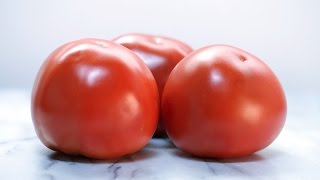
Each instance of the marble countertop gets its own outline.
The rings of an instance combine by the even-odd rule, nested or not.
[[[68,179],[88,179],[92,180],[121,179],[181,179],[185,180],[192,179],[316,179],[320,178],[320,95],[287,93],[288,105],[288,114],[286,124],[282,132],[275,142],[265,149],[247,157],[223,160],[211,159],[202,159],[189,156],[177,149],[167,139],[154,139],[141,151],[133,155],[116,160],[93,160],[81,157],[68,156],[47,149],[38,139],[34,131],[30,115],[30,92],[19,90],[0,90],[0,180],[39,179],[43,180]]]

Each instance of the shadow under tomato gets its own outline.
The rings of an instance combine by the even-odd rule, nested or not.
[[[193,156],[176,149],[176,150],[171,151],[173,155],[179,158],[189,161],[188,164],[194,164],[190,161],[196,161],[197,165],[193,168],[196,172],[198,167],[200,169],[197,171],[203,171],[203,167],[207,168],[211,175],[209,176],[215,176],[220,175],[218,176],[233,177],[239,177],[239,176],[252,179],[257,179],[266,176],[274,175],[277,172],[279,172],[279,167],[274,165],[274,162],[282,162],[284,157],[285,159],[291,156],[284,152],[276,149],[266,149],[250,155],[245,157],[224,159],[208,158],[201,158]]]
[[[169,149],[172,148],[176,148],[174,144],[167,138],[164,139],[160,138],[162,139],[158,138],[153,138],[146,146],[146,148],[152,148],[156,149],[169,148]]]
[[[49,160],[61,161],[66,162],[74,163],[93,164],[113,163],[117,162],[118,163],[130,163],[143,160],[153,158],[155,155],[156,157],[156,152],[152,150],[148,149],[143,149],[133,154],[124,156],[120,158],[112,159],[94,159],[79,155],[70,155],[60,152],[53,152],[48,156]]]
[[[252,162],[256,162],[263,161],[269,159],[269,160],[277,157],[278,156],[282,156],[280,155],[284,153],[282,152],[277,150],[271,149],[266,149],[247,156],[234,158],[203,158],[194,156],[186,153],[178,149],[174,151],[173,150],[173,154],[178,157],[181,158],[192,160],[201,161],[211,162],[230,163],[237,163]]]

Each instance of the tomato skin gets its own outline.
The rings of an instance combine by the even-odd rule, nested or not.
[[[183,59],[173,70],[169,77],[162,96],[162,115],[165,128],[169,137],[176,146],[182,150],[188,153],[196,156],[214,158],[228,158],[244,156],[248,155],[264,148],[270,144],[279,134],[285,122],[286,114],[286,101],[284,93],[280,83],[269,67],[256,57],[240,49],[231,46],[223,45],[215,45],[205,47],[195,51]]]
[[[32,117],[36,132],[42,142],[50,149],[70,154],[81,155],[92,158],[103,159],[117,158],[137,151],[146,145],[156,130],[157,120],[159,112],[159,100],[157,86],[152,74],[145,64],[131,51],[110,41],[95,39],[83,39],[65,44],[56,50],[46,59],[39,72],[33,88],[32,99]]]
[[[147,34],[135,33],[130,34],[126,34],[118,37],[113,40],[113,41],[124,46],[129,49],[135,52],[146,64],[153,74],[157,83],[160,99],[161,101],[162,92],[168,77],[172,70],[176,65],[181,60],[188,54],[192,52],[192,48],[188,45],[178,40],[172,38],[166,37]],[[165,129],[162,127],[161,117],[159,117],[159,122],[158,127],[156,131],[155,136],[160,137],[165,137],[166,135]]]

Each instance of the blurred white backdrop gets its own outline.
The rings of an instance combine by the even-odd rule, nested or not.
[[[233,45],[248,51],[264,60],[278,76],[286,91],[301,92],[315,92],[320,91],[320,72],[319,68],[320,46],[320,2],[315,0],[294,1],[284,0],[266,0],[262,1],[246,0],[239,1],[235,0],[216,1],[212,0],[137,0],[131,1],[119,0],[115,1],[99,0],[70,0],[66,1],[58,0],[53,1],[31,0],[26,1],[20,0],[0,1],[0,88],[21,88],[30,90],[39,67],[46,57],[56,48],[66,42],[86,37],[92,37],[109,39],[122,34],[132,32],[140,32],[170,36],[185,41],[196,49],[206,45],[220,43]]]

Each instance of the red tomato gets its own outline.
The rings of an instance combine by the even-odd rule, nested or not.
[[[248,155],[264,148],[270,144],[279,134],[284,124],[286,115],[286,102],[284,93],[280,84],[277,78],[267,65],[256,57],[240,49],[234,47],[222,45],[204,47],[195,51],[186,57],[176,66],[170,75],[166,84],[162,98],[162,112],[164,124],[168,135],[175,145],[182,150],[195,156],[217,158],[225,158],[238,157]]]
[[[127,34],[114,39],[113,41],[126,47],[132,50],[142,59],[152,72],[156,80],[159,92],[160,99],[166,82],[169,75],[176,64],[192,51],[192,48],[186,44],[178,40],[166,37],[150,35],[146,34]],[[159,122],[157,130],[154,136],[162,137],[166,136],[165,130],[162,125],[160,117]]]
[[[34,85],[32,99],[32,118],[37,133],[41,141],[50,149],[70,154],[78,154],[93,158],[117,158],[137,151],[147,144],[155,131],[159,112],[159,100],[157,86],[152,74],[145,64],[131,51],[124,47],[111,42],[97,39],[83,39],[65,44],[53,52],[47,59],[39,71]]]

